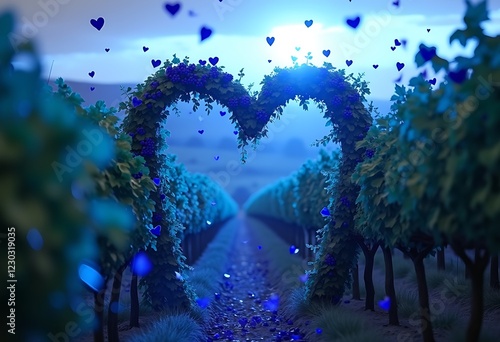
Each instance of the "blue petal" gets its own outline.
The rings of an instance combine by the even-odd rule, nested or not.
[[[82,281],[95,291],[97,292],[97,291],[101,290],[104,285],[104,280],[100,273],[91,267],[85,264],[81,264],[78,271],[79,272],[79,276]]]
[[[40,233],[36,228],[33,228],[28,231],[27,238],[28,242],[32,249],[38,251],[42,248],[43,244],[43,238]]]

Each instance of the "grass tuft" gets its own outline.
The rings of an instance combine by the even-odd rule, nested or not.
[[[166,316],[153,323],[148,329],[142,333],[131,338],[130,342],[189,342],[204,341],[205,339],[202,329],[197,323],[194,318],[187,314],[181,314],[173,316]]]

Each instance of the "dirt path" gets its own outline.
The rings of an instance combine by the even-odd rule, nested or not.
[[[265,278],[268,272],[268,260],[263,260],[261,255],[258,251],[258,244],[251,233],[251,227],[247,227],[247,224],[243,224],[236,239],[235,247],[229,256],[229,267],[226,273],[231,276],[226,281],[219,301],[221,305],[217,306],[215,314],[218,318],[218,322],[212,325],[208,332],[208,341],[214,341],[218,339],[226,341],[229,336],[235,341],[304,341],[299,327],[294,326],[293,322],[284,320],[280,315],[280,311],[273,299],[274,290]]]

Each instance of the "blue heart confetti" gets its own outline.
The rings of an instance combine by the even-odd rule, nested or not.
[[[200,59],[199,62],[199,64],[203,66],[206,65],[207,61],[203,60]]]
[[[159,186],[161,181],[160,178],[156,177],[154,179],[153,177],[153,182],[154,182],[156,186]]]
[[[90,24],[99,31],[101,30],[104,25],[105,21],[104,18],[100,17],[97,19],[92,19],[90,20]]]
[[[330,215],[329,209],[326,207],[324,207],[320,212],[320,214],[324,217],[329,217]]]
[[[214,158],[217,162],[220,158],[219,156],[214,156]]]
[[[423,44],[422,43],[419,47],[419,53],[425,62],[429,61],[434,57],[436,56],[436,47],[431,47],[429,48]]]
[[[374,64],[373,67],[375,69],[376,69],[380,66],[378,64]]]
[[[273,37],[267,37],[266,40],[270,47],[271,46],[272,46],[275,41],[275,38]]]
[[[159,66],[160,66],[161,62],[161,60],[156,60],[152,59],[151,62],[152,66],[155,68]]]
[[[323,54],[325,57],[329,57],[329,56],[331,52],[330,50],[323,50]]]
[[[156,236],[159,237],[161,233],[161,227],[162,226],[158,225],[149,231],[151,232],[151,233]]]
[[[397,62],[396,64],[398,71],[400,71],[404,68],[405,64],[403,63]]]
[[[43,238],[39,231],[35,228],[31,228],[28,232],[26,237],[29,244],[31,248],[37,251],[39,251],[43,246]]]
[[[213,30],[207,27],[203,26],[200,30],[200,38],[201,38],[200,42],[201,42],[208,38],[212,35],[213,31]]]
[[[395,51],[396,47],[391,47],[391,50],[394,51]]]
[[[200,308],[204,309],[208,307],[210,303],[210,299],[208,298],[199,298],[195,300]]]
[[[169,15],[175,16],[179,11],[181,7],[181,4],[179,3],[172,4],[166,3],[165,5],[165,9],[171,14]]]
[[[348,67],[352,65],[353,61],[351,60],[346,60],[346,64]]]
[[[92,79],[95,75],[95,72],[93,71],[89,72],[88,74]]]
[[[204,132],[204,130],[198,130],[198,131],[199,134],[203,134]]]
[[[436,78],[434,78],[427,81],[431,84],[434,85],[436,84]]]
[[[313,22],[313,20],[305,20],[305,23],[304,21],[305,26],[309,28],[310,27],[312,26]]]
[[[90,266],[85,264],[81,264],[78,271],[79,276],[82,281],[92,289],[97,292],[101,290],[103,287],[105,282],[104,279],[100,273]]]
[[[139,251],[133,258],[131,264],[131,269],[132,273],[142,277],[145,276],[150,273],[153,267],[152,263],[149,259],[146,253],[142,251]]]
[[[90,88],[91,91],[94,91],[95,89],[94,85],[93,87],[92,85]]]
[[[395,42],[395,46],[401,46],[401,42],[397,39],[395,39],[394,42]]]
[[[133,97],[132,102],[133,106],[136,107],[142,104],[142,100],[138,99],[137,97]]]
[[[379,301],[378,304],[380,308],[386,311],[389,311],[391,302],[389,297],[386,296],[383,300]]]
[[[143,52],[146,52],[150,49],[148,47],[144,46],[143,47]]]
[[[351,19],[347,19],[346,22],[349,26],[355,29],[357,28],[360,23],[361,18],[358,15],[358,17]]]
[[[214,67],[219,61],[219,58],[217,57],[210,57],[209,59],[210,65],[211,63]]]
[[[457,83],[459,84],[464,82],[466,78],[467,74],[467,69],[460,69],[462,70],[454,71],[449,71],[448,75],[451,80],[455,83]]]
[[[233,134],[236,135],[238,134],[238,131],[233,131]]]
[[[105,48],[105,51],[108,52],[111,50],[109,48]]]
[[[225,116],[226,114],[226,112],[224,111],[220,111],[220,116]]]

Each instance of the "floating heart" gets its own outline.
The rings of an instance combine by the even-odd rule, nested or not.
[[[422,57],[426,62],[430,60],[435,56],[436,56],[436,47],[431,47],[429,48],[427,47],[423,44],[422,43],[419,47],[419,52]]]
[[[434,78],[427,81],[431,84],[434,85],[436,84],[436,78]]]
[[[154,179],[153,177],[153,181],[157,187],[158,186],[159,186],[161,182],[160,178],[156,177]]]
[[[189,16],[193,17],[197,15],[196,14],[194,11],[191,10],[188,12]]]
[[[93,19],[90,20],[90,24],[99,31],[101,30],[104,24],[104,18],[100,17],[97,20]]]
[[[105,48],[105,51],[108,52],[111,50],[109,48]]]
[[[328,217],[330,216],[330,212],[328,208],[326,207],[324,207],[320,212],[320,214],[324,217]]]
[[[271,45],[275,42],[275,38],[273,37],[267,37],[266,40],[270,47],[271,46],[273,46]]]
[[[89,72],[88,74],[92,79],[95,75],[95,72],[93,71]]]
[[[467,69],[460,69],[462,70],[454,71],[449,71],[448,75],[453,82],[457,83],[461,83],[465,81],[467,74]]]
[[[398,1],[394,1],[392,4],[397,7],[399,7],[399,0]]]
[[[430,32],[431,29],[427,29],[427,32]]]
[[[219,61],[219,58],[217,57],[210,57],[209,59],[210,65],[211,63],[214,67]]]
[[[346,60],[346,62],[347,66],[351,66],[353,62],[352,60]]]
[[[143,51],[146,52],[150,49],[149,48],[145,46],[143,46]]]
[[[206,65],[207,61],[203,60],[200,59],[199,62],[199,64],[203,66]]]
[[[375,69],[377,69],[379,65],[378,64],[374,64],[373,67]]]
[[[200,35],[201,41],[203,41],[211,36],[213,32],[212,29],[209,28],[204,26],[205,27],[202,27],[200,31]]]
[[[175,16],[177,14],[181,7],[181,4],[179,3],[172,4],[166,3],[165,5],[165,9],[173,16]]]
[[[92,91],[96,90],[95,89],[95,87],[91,86],[90,89]]]
[[[161,63],[161,60],[156,60],[152,59],[151,62],[151,63],[154,68],[158,67]]]
[[[295,48],[296,51],[300,51],[301,48],[299,47],[295,47]]]
[[[240,132],[237,131],[233,131],[233,134],[236,135]]]
[[[218,156],[214,156],[214,158],[217,162],[218,161],[220,157]]]
[[[400,71],[404,68],[405,64],[403,63],[397,62],[396,64],[398,71]]]
[[[394,51],[395,51],[396,47],[391,47],[391,50]]]
[[[360,22],[360,18],[358,15],[358,17],[351,19],[347,19],[346,22],[349,26],[355,29],[356,28],[357,28]]]
[[[305,23],[306,27],[308,27],[312,26],[313,22],[313,20],[307,20],[303,23]]]
[[[325,57],[329,57],[329,56],[331,52],[330,50],[323,50],[323,54]]]
[[[198,130],[198,131],[199,134],[203,134],[204,132],[204,130]]]
[[[142,100],[141,100],[136,97],[135,96],[132,100],[133,106],[136,107],[142,104]]]
[[[222,116],[226,115],[226,112],[224,111],[220,111],[220,116]]]
[[[273,61],[269,59],[268,62],[269,63],[271,63]]]
[[[395,39],[394,42],[395,42],[395,46],[400,46],[401,44],[401,42],[397,39]]]
[[[158,225],[156,227],[150,230],[151,233],[156,236],[159,237],[161,233],[161,227],[162,226]]]

